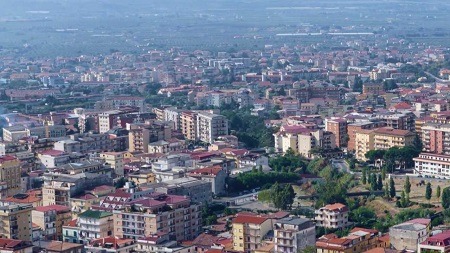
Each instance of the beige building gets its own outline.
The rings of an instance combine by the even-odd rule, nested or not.
[[[291,149],[296,152],[305,157],[312,158],[311,149],[318,147],[326,150],[330,150],[336,148],[335,137],[333,133],[325,131],[314,126],[281,126],[280,131],[274,134],[275,142],[275,150],[282,152],[287,152],[287,150]]]
[[[415,219],[399,224],[392,226],[389,230],[389,235],[392,248],[396,250],[408,250],[412,252],[417,252],[418,248],[418,244],[422,243],[429,237],[431,229],[431,219],[421,218],[419,219]]]
[[[0,237],[3,238],[23,240],[30,241],[32,240],[32,220],[31,215],[33,208],[33,204],[13,204],[6,202],[0,202]]]
[[[127,128],[129,129],[129,147],[128,151],[133,152],[142,152],[147,153],[148,149],[149,143],[155,142],[166,139],[170,139],[172,135],[171,134],[172,128],[168,125],[163,123],[149,122],[147,123],[139,123],[127,124]]]
[[[327,205],[315,211],[316,226],[328,228],[342,228],[348,226],[348,218],[349,212],[348,207],[344,205],[339,203]]]
[[[244,252],[248,252],[253,251],[261,247],[262,240],[265,235],[272,229],[272,221],[268,218],[255,215],[247,214],[238,214],[236,218],[232,220],[233,247],[234,251]]]
[[[286,217],[275,222],[274,227],[274,253],[297,252],[301,252],[308,246],[315,246],[315,241],[316,234],[315,229],[315,225],[313,221],[309,219],[300,218],[296,217]]]
[[[190,111],[186,111],[181,113],[180,121],[181,121],[180,127],[181,129],[182,134],[184,135],[186,139],[191,140],[195,140],[197,135],[197,113],[195,112]]]
[[[6,183],[6,190],[2,191],[7,195],[1,197],[9,197],[21,192],[21,174],[20,161],[16,157],[12,156],[5,155],[0,157],[0,181]]]
[[[104,159],[106,163],[110,165],[114,172],[117,177],[123,177],[124,175],[124,164],[123,162],[124,156],[123,152],[104,152],[100,153],[100,158]]]
[[[392,147],[403,147],[413,145],[415,137],[415,134],[407,130],[403,130],[395,129],[388,127],[377,128],[379,129],[369,130],[360,130],[356,132],[356,151],[355,156],[357,160],[366,161],[365,155],[368,151],[373,150],[386,150]]]
[[[114,223],[114,235],[123,238],[139,239],[159,232],[167,233],[177,241],[192,240],[200,233],[202,224],[201,219],[201,205],[191,203],[190,198],[182,196],[170,195],[159,193],[155,193],[148,197],[141,198],[126,204],[123,208],[113,211]]]
[[[71,219],[71,213],[70,208],[65,206],[55,205],[48,206],[43,206],[35,208],[36,209],[32,211],[33,223],[37,224],[43,231],[43,237],[45,237],[41,239],[48,240],[62,240],[62,229],[63,225],[67,224]]]
[[[179,151],[187,149],[186,148],[186,141],[184,140],[180,140],[175,138],[171,138],[171,139],[156,141],[158,142],[153,142],[148,145],[148,153],[152,154],[157,153],[161,153],[165,154],[166,153]]]

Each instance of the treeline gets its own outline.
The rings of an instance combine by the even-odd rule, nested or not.
[[[276,183],[293,183],[297,182],[300,178],[298,174],[290,172],[271,172],[265,173],[261,171],[257,170],[252,171],[247,173],[242,173],[235,177],[230,177],[228,180],[228,192],[239,192],[253,189],[258,187],[262,187],[264,189],[270,188],[272,184]]]

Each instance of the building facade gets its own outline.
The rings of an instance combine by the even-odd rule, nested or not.
[[[307,246],[315,247],[316,237],[315,226],[314,222],[308,219],[288,217],[279,220],[275,222],[274,227],[274,253],[295,253],[303,251]]]
[[[316,225],[320,227],[331,228],[340,228],[347,227],[349,224],[348,219],[349,211],[346,205],[338,203],[335,204],[327,205],[315,211],[315,215]]]

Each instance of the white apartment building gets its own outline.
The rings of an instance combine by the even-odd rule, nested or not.
[[[340,228],[348,226],[348,218],[349,212],[348,207],[344,205],[339,203],[327,205],[315,211],[315,215],[316,225],[320,227],[331,228]]]
[[[415,161],[414,174],[425,176],[440,178],[446,179],[450,179],[450,155],[442,155],[427,153],[422,153],[417,157],[412,159]]]
[[[277,221],[274,225],[274,253],[292,253],[301,252],[308,246],[315,246],[315,237],[316,235],[314,222],[308,219],[292,217],[287,217]]]
[[[224,135],[228,135],[228,121],[224,116],[205,112],[201,112],[197,114],[197,139],[207,143],[211,143],[218,137]]]

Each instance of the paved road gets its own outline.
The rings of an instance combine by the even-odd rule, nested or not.
[[[428,72],[426,72],[424,73],[433,78],[437,81],[442,82],[450,82],[450,80],[440,79],[442,78],[437,77],[432,74]]]

